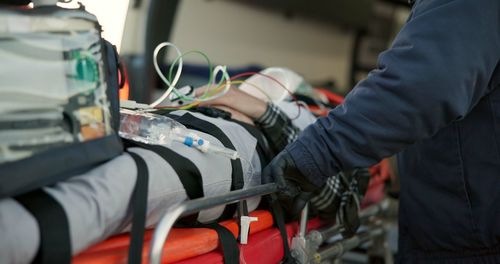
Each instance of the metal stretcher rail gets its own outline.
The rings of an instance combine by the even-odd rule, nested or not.
[[[149,263],[154,264],[160,264],[162,259],[162,251],[167,238],[173,226],[179,217],[188,215],[217,206],[235,203],[252,197],[261,196],[273,193],[277,191],[277,185],[273,183],[249,188],[251,189],[233,191],[220,195],[192,200],[188,200],[180,203],[168,209],[166,213],[161,218],[154,232],[149,257]],[[302,212],[299,227],[299,232],[296,238],[300,239],[302,245],[295,248],[292,241],[292,255],[298,255],[295,257],[305,263],[310,261],[309,257],[312,257],[315,264],[327,259],[338,257],[348,250],[360,245],[373,238],[379,236],[384,233],[383,227],[375,226],[372,230],[360,232],[350,238],[344,239],[323,248],[319,251],[311,252],[305,244],[313,242],[317,247],[328,239],[341,233],[344,227],[338,225],[334,225],[318,230],[313,230],[306,235],[306,229],[308,206],[306,206]],[[359,216],[361,222],[367,221],[371,218],[387,211],[390,205],[389,200],[385,199],[377,204],[372,205],[360,211]]]
[[[384,231],[383,227],[376,227],[370,230],[360,232],[353,236],[349,238],[343,239],[338,241],[314,254],[314,263],[321,263],[325,260],[337,258],[341,256],[346,252],[359,246],[365,243],[378,236],[383,235]]]
[[[354,236],[338,240],[333,243],[323,244],[332,238],[341,235],[344,229],[344,226],[336,224],[322,228],[318,230],[312,230],[305,236],[305,230],[301,230],[297,236],[293,238],[291,249],[292,256],[300,263],[322,263],[326,260],[340,258],[344,253],[365,243],[371,240],[384,235],[386,230],[379,223],[371,221],[371,218],[383,215],[389,208],[391,204],[389,199],[385,199],[377,203],[363,209],[359,212],[359,220],[363,225],[370,224],[368,230],[362,231],[358,231]],[[305,228],[307,221],[307,205],[300,219],[300,226]],[[385,263],[388,264],[394,263],[390,257],[385,257]]]
[[[378,215],[388,210],[390,205],[389,200],[385,199],[376,204],[375,204],[363,209],[359,213],[359,219],[361,223],[365,223],[370,218]],[[342,233],[344,227],[341,225],[334,225],[318,230],[314,230],[310,232],[310,236],[315,236],[318,243],[321,244],[329,238],[333,237]]]
[[[158,224],[153,235],[149,256],[150,256],[149,262],[152,264],[161,264],[163,247],[170,232],[174,224],[180,216],[184,216],[217,206],[235,203],[239,201],[258,196],[262,196],[276,192],[277,188],[276,184],[272,183],[249,188],[251,189],[233,191],[228,193],[215,196],[185,201],[178,204],[172,207],[163,215]]]

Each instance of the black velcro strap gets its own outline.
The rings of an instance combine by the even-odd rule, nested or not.
[[[272,159],[275,155],[272,151],[267,140],[267,139],[261,131],[254,126],[248,124],[234,119],[230,119],[229,121],[231,121],[240,125],[241,126],[257,140],[256,150],[260,160],[262,168],[266,166]]]
[[[239,254],[240,254],[238,245],[236,239],[232,233],[228,229],[221,225],[217,223],[213,223],[209,224],[201,224],[200,227],[204,227],[212,229],[217,232],[220,244],[223,254],[225,264],[236,264],[240,263],[239,260]]]
[[[57,200],[41,189],[33,191],[16,197],[14,198],[27,209],[35,218],[39,226],[40,234],[40,246],[33,263],[49,263],[47,264],[56,263],[71,263],[71,257],[72,253],[68,219],[64,210]]]
[[[142,260],[142,252],[147,210],[147,200],[149,176],[147,165],[141,157],[135,153],[129,152],[130,155],[136,164],[137,170],[137,178],[131,200],[131,204],[133,213],[132,226],[130,234],[131,240],[129,249],[128,262],[130,264],[140,264]]]
[[[185,113],[185,114],[181,116],[169,115],[169,116],[185,126],[190,129],[194,129],[213,136],[217,138],[225,147],[233,150],[237,150],[229,138],[220,128],[213,124],[207,121],[197,118],[189,113]],[[244,184],[243,175],[243,171],[242,166],[240,161],[235,160],[231,160],[233,178],[232,183],[232,190],[237,190],[243,188]]]
[[[174,119],[188,128],[200,131],[206,133],[215,137],[227,148],[234,150],[236,150],[235,146],[233,145],[231,141],[227,136],[220,128],[213,124],[207,121],[197,118],[189,113],[185,113],[184,115],[180,116],[175,115],[167,114],[168,117]],[[232,172],[232,179],[231,190],[237,190],[242,189],[244,185],[243,172],[241,161],[235,160],[231,160]],[[228,219],[232,218],[236,211],[237,204],[231,204],[226,206],[224,211],[219,219]]]
[[[157,145],[151,145],[143,143],[132,141],[127,141],[127,144],[140,147],[154,152],[161,157],[172,166],[179,178],[184,188],[189,199],[195,199],[200,198],[204,196],[203,187],[203,182],[201,174],[199,170],[195,164],[188,159],[166,147]]]
[[[292,256],[289,245],[288,240],[288,236],[285,225],[284,216],[281,205],[279,203],[277,198],[275,194],[268,195],[269,202],[274,220],[279,230],[282,240],[284,251],[284,257],[281,263],[286,264],[293,264],[297,263],[295,259]]]
[[[68,179],[69,177],[88,170],[103,162],[111,159],[119,155],[124,151],[120,140],[117,135],[110,135],[105,137],[85,142],[70,144],[50,149],[25,159],[0,164],[0,198],[10,197],[22,194]]]

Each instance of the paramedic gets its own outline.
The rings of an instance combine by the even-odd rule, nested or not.
[[[265,182],[276,181],[281,190],[281,195],[287,195],[286,190],[300,186],[302,192],[313,192],[325,183],[326,178],[342,170],[373,165],[385,157],[398,154],[401,183],[400,206],[400,232],[398,262],[403,263],[500,263],[500,10],[500,0],[416,0],[409,19],[389,49],[380,55],[377,69],[373,70],[366,79],[360,82],[347,97],[344,103],[306,129],[298,139],[277,156],[265,170],[262,176]],[[314,184],[315,188],[301,186],[304,181]]]

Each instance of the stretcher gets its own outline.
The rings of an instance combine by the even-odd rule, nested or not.
[[[217,250],[218,240],[215,231],[207,229],[185,229],[173,228],[175,222],[182,216],[188,215],[211,207],[238,202],[253,197],[267,195],[275,192],[277,187],[273,184],[267,184],[244,190],[234,191],[221,195],[186,201],[170,208],[163,216],[155,229],[146,232],[142,258],[144,263],[223,263],[222,253]],[[347,251],[374,240],[385,240],[386,230],[377,217],[384,214],[388,209],[390,205],[389,201],[384,199],[363,209],[360,213],[360,217],[363,227],[355,236],[345,239],[340,238],[342,226],[323,222],[317,218],[307,219],[307,206],[303,211],[300,221],[287,224],[286,229],[293,256],[301,263],[321,263],[325,260],[339,258]],[[258,210],[250,213],[250,216],[258,217],[259,221],[250,223],[249,239],[247,245],[239,245],[240,251],[240,262],[245,263],[279,263],[284,253],[281,236],[278,230],[273,227],[273,219],[270,213],[266,211]],[[107,240],[74,257],[72,262],[77,264],[98,263],[126,263],[128,250],[129,240],[127,235],[120,235]],[[234,220],[229,220],[221,223],[237,237],[239,232],[238,223]],[[392,263],[392,258],[387,248],[383,248],[386,263]],[[379,243],[371,246],[378,247],[386,245],[386,243]]]

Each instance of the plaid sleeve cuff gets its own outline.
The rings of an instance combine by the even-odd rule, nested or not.
[[[280,109],[275,105],[271,103],[268,103],[267,106],[266,110],[263,115],[256,120],[255,119],[255,123],[264,128],[265,127],[271,127],[275,125],[277,121],[278,123],[278,115],[279,117],[281,113],[282,114]]]
[[[259,126],[268,139],[269,142],[274,151],[279,152],[285,148],[289,143],[293,142],[297,138],[299,133],[299,129],[293,125],[290,119],[275,105],[271,103],[268,103],[267,108],[264,114],[254,122],[258,126]]]

